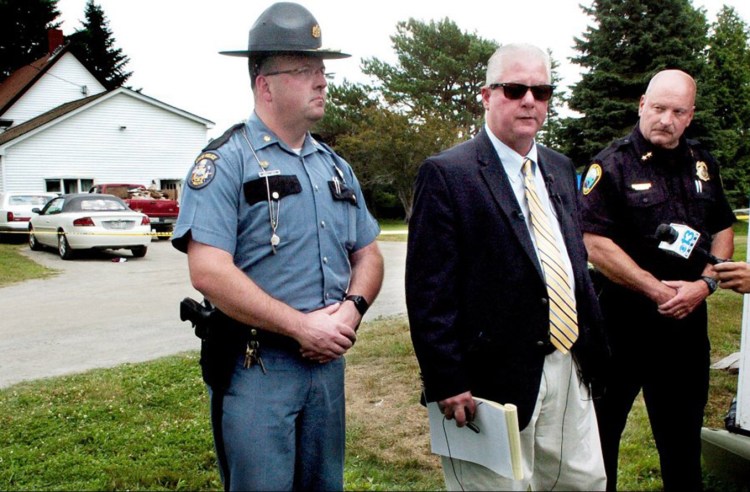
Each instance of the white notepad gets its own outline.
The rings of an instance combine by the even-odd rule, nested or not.
[[[517,480],[523,479],[523,472],[521,456],[520,436],[516,406],[511,404],[503,404],[475,397],[477,405],[473,424],[479,429],[478,433],[468,427],[457,427],[454,420],[446,420],[435,401],[427,404],[430,426],[431,447],[433,453],[476,463],[486,467],[500,475]]]

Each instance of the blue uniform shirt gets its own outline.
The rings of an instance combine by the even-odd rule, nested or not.
[[[181,209],[173,235],[173,245],[185,253],[189,238],[226,251],[234,256],[234,264],[271,296],[303,312],[308,312],[342,300],[349,286],[351,271],[348,255],[374,242],[380,227],[367,210],[359,184],[350,166],[308,134],[299,155],[280,141],[254,113],[246,124],[235,127],[221,145],[209,145],[196,161],[187,177],[181,201]],[[272,239],[275,235],[279,239],[273,254]]]

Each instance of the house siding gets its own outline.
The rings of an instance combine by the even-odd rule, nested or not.
[[[12,120],[14,127],[65,103],[103,92],[106,90],[72,54],[66,52],[24,95],[3,114],[3,119]],[[83,86],[88,90],[85,94],[81,91]]]
[[[182,180],[198,153],[207,141],[207,129],[205,124],[152,104],[124,91],[116,94],[62,120],[40,132],[9,146],[3,156],[4,180],[1,185],[7,190],[46,191],[46,179],[73,178],[91,180],[95,183],[118,182],[138,183],[148,186],[152,180]]]

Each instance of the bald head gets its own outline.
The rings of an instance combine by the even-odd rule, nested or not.
[[[668,90],[676,93],[680,93],[689,99],[690,106],[693,106],[697,89],[697,85],[695,81],[691,76],[684,72],[679,70],[663,70],[652,77],[646,90],[645,95],[647,96],[652,92],[656,90]]]
[[[694,113],[694,106],[697,87],[693,78],[686,73],[679,70],[665,70],[656,74],[651,80],[644,94],[641,98],[639,108],[639,128],[644,137],[656,146],[669,149],[677,147],[685,130],[691,123]]]

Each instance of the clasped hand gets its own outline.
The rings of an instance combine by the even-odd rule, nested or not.
[[[338,358],[345,354],[353,345],[356,340],[355,328],[359,320],[359,316],[352,304],[351,308],[356,314],[351,313],[349,309],[340,303],[336,303],[304,315],[304,323],[296,340],[300,343],[300,352],[303,357],[320,363],[325,363]]]
[[[659,313],[667,317],[678,319],[682,319],[689,315],[696,307],[700,305],[707,296],[707,286],[702,280],[692,282],[686,281],[663,281],[662,283],[674,290],[674,295],[668,300],[658,305],[658,309]]]

